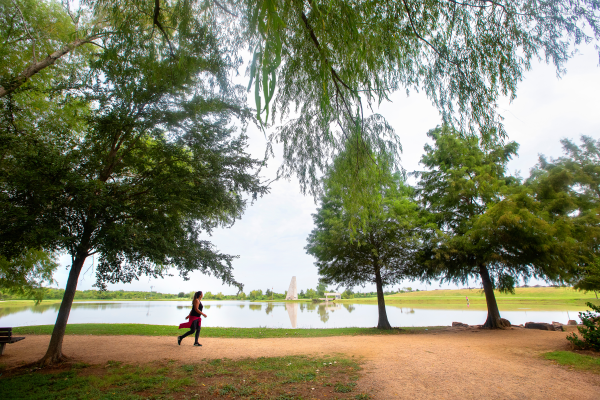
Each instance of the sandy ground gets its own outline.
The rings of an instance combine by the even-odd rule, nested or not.
[[[472,329],[462,330],[457,329],[434,333],[391,336],[350,336],[319,338],[231,339],[202,338],[203,348],[192,347],[193,339],[188,338],[178,347],[174,337],[108,336],[65,336],[63,349],[65,354],[79,361],[96,364],[114,360],[129,363],[139,363],[167,359],[189,362],[215,358],[229,358],[234,359],[250,357],[293,355],[324,355],[343,354],[349,357],[360,357],[364,362],[364,375],[359,384],[361,391],[369,391],[377,399],[579,399],[600,399],[600,375],[561,367],[540,357],[543,352],[568,349],[568,343],[565,339],[566,333],[519,329],[492,331]],[[8,346],[0,363],[10,367],[32,362],[42,357],[49,341],[49,336],[30,336],[25,340]]]

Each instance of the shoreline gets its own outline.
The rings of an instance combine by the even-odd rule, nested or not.
[[[437,326],[409,327],[394,327],[390,330],[381,330],[374,327],[368,328],[357,327],[337,328],[269,328],[265,327],[249,328],[203,327],[200,334],[204,337],[217,338],[252,338],[256,339],[269,338],[310,338],[344,336],[369,336],[378,335],[382,336],[399,335],[428,334],[439,332],[480,331],[488,331],[477,325],[471,325],[467,327]],[[123,324],[69,324],[66,329],[65,336],[137,336],[160,337],[169,336],[174,338],[183,332],[173,325]],[[32,326],[13,327],[13,335],[51,335],[54,325],[37,325]],[[564,325],[565,332],[577,332],[577,326]],[[509,330],[525,330],[525,328],[518,326],[512,326]]]

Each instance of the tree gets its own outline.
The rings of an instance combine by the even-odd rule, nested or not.
[[[315,291],[318,297],[319,296],[324,297],[327,289],[327,286],[324,280],[320,279],[319,280],[319,281]]]
[[[319,177],[341,149],[349,126],[360,126],[366,145],[390,150],[398,166],[399,141],[392,128],[379,116],[365,117],[363,104],[370,106],[387,99],[391,93],[400,90],[423,90],[440,111],[446,123],[451,122],[475,132],[493,127],[502,135],[501,118],[495,113],[498,96],[516,97],[517,86],[535,58],[551,60],[561,75],[574,45],[600,38],[600,13],[596,0],[572,2],[509,0],[460,2],[453,0],[400,1],[312,0],[201,0],[83,1],[78,9],[71,9],[67,0],[63,11],[56,1],[2,0],[0,14],[5,16],[1,24],[12,36],[3,43],[11,44],[1,55],[9,54],[13,68],[0,76],[0,97],[22,90],[27,83],[40,78],[50,69],[75,70],[80,54],[102,45],[103,40],[133,29],[132,21],[145,19],[144,28],[151,28],[152,39],[169,45],[169,56],[176,60],[179,35],[199,22],[217,32],[234,59],[239,49],[253,48],[248,89],[253,85],[258,118],[265,122],[278,116],[282,119],[281,129],[271,136],[269,150],[274,143],[283,143],[285,160],[279,171],[281,176],[297,175],[303,191],[319,194]],[[47,20],[55,20],[59,14],[62,29],[45,29]],[[42,60],[37,59],[41,47],[50,56]],[[19,43],[19,51],[12,50],[13,43]]]
[[[600,289],[600,269],[599,265],[600,237],[600,154],[600,141],[583,135],[579,146],[569,139],[562,139],[564,156],[549,160],[545,157],[541,156],[527,183],[536,193],[536,198],[542,203],[550,218],[554,221],[571,226],[572,238],[579,245],[576,253],[580,255],[579,263],[579,270],[574,279],[574,287],[581,290],[592,290],[596,292]]]
[[[179,292],[178,294],[178,298],[182,298],[186,297],[185,293],[183,292]]]
[[[414,266],[414,256],[420,245],[422,220],[419,208],[411,199],[412,189],[404,183],[399,174],[392,175],[389,162],[385,176],[378,172],[374,164],[356,170],[348,169],[347,164],[361,152],[362,146],[356,140],[349,140],[345,151],[335,161],[324,181],[324,193],[320,200],[320,205],[313,217],[315,227],[308,237],[307,253],[316,258],[316,265],[324,283],[341,285],[351,287],[369,282],[375,283],[377,291],[379,319],[378,329],[392,329],[386,314],[383,287],[396,283],[406,277]],[[350,181],[345,174],[358,173],[360,178],[353,180],[360,183],[362,195],[346,195],[352,190],[345,184]],[[363,199],[358,207],[354,202],[357,198]],[[386,165],[386,160],[378,160],[380,165]]]
[[[29,297],[33,297],[37,304],[43,300],[45,291],[42,285],[45,283],[50,284],[54,283],[53,274],[58,266],[54,257],[50,254],[42,250],[28,250],[18,256],[10,260],[0,256],[0,289],[6,290],[9,293]]]
[[[584,291],[594,291],[594,292],[598,300],[598,291],[600,291],[600,258],[596,257],[592,262],[585,265],[581,267],[582,271],[582,277],[577,281],[573,287],[576,289]]]
[[[250,88],[254,83],[254,92],[259,118],[281,117],[283,125],[270,139],[284,145],[284,162],[280,170],[282,176],[297,175],[303,190],[318,192],[320,177],[348,138],[348,127],[359,126],[368,146],[398,149],[395,133],[381,119],[364,117],[363,110],[384,100],[394,91],[424,91],[441,113],[445,123],[453,123],[462,130],[477,133],[496,128],[499,135],[505,134],[495,105],[500,95],[515,98],[518,84],[534,58],[541,58],[553,62],[559,74],[563,73],[573,45],[600,39],[600,10],[596,0],[571,2],[512,0],[462,2],[453,0],[392,0],[370,1],[340,0],[250,0],[238,4],[235,12],[245,16],[249,43],[255,52],[250,67]],[[397,166],[400,160],[393,154]]]
[[[228,85],[227,73],[238,64],[220,49],[219,40],[202,20],[188,19],[178,32],[177,41],[153,39],[153,27],[142,13],[129,16],[129,29],[104,38],[102,51],[98,51],[75,79],[76,85],[57,90],[46,99],[58,105],[42,113],[17,106],[28,97],[25,90],[2,98],[2,156],[0,163],[0,251],[8,260],[31,247],[69,252],[72,259],[68,282],[47,353],[40,362],[52,363],[62,359],[62,341],[81,268],[89,255],[96,254],[99,261],[96,271],[97,286],[104,289],[107,283],[129,282],[141,275],[161,277],[175,267],[184,279],[194,270],[216,275],[225,283],[240,286],[232,275],[232,256],[219,253],[201,234],[220,226],[229,226],[243,213],[249,195],[262,195],[266,190],[255,173],[260,164],[245,153],[246,137],[236,133],[235,123],[248,117],[238,88]]]
[[[506,174],[506,165],[519,148],[515,142],[501,143],[480,141],[477,137],[463,135],[445,126],[428,131],[428,136],[436,142],[425,146],[426,153],[420,161],[429,170],[416,173],[420,179],[417,190],[422,206],[428,208],[435,218],[441,234],[429,241],[422,253],[424,266],[421,278],[440,277],[444,280],[464,283],[470,278],[475,276],[481,279],[486,298],[488,314],[484,327],[498,328],[503,326],[493,290],[514,293],[515,279],[519,277],[527,278],[533,276],[559,281],[566,279],[573,270],[574,262],[569,227],[549,222],[545,216],[542,204],[535,200],[532,192],[520,184],[519,179]]]

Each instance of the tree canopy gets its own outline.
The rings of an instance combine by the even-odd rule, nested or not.
[[[444,281],[465,282],[472,277],[479,277],[482,281],[488,308],[488,318],[483,326],[497,328],[503,325],[493,291],[497,289],[513,293],[516,278],[544,278],[553,281],[563,281],[569,279],[576,269],[576,263],[570,225],[550,222],[541,203],[536,200],[532,191],[522,185],[519,179],[506,174],[506,165],[519,147],[514,141],[503,144],[493,141],[487,142],[476,137],[464,135],[445,126],[430,131],[428,135],[435,141],[433,146],[426,145],[421,162],[428,170],[416,174],[421,178],[417,186],[417,192],[423,207],[431,212],[442,233],[424,246],[422,279],[440,278]]]
[[[284,160],[279,171],[281,177],[297,176],[303,192],[319,194],[320,178],[353,130],[360,129],[364,142],[378,153],[389,151],[399,169],[399,141],[393,129],[380,115],[372,114],[371,109],[397,91],[424,91],[440,112],[445,124],[451,123],[463,131],[505,134],[496,107],[499,96],[515,97],[519,83],[535,58],[555,64],[558,74],[565,73],[565,64],[578,44],[600,39],[600,8],[598,0],[566,1],[542,0],[495,1],[481,0],[462,2],[451,0],[402,1],[322,0],[202,0],[82,1],[79,8],[67,6],[66,14],[55,1],[2,0],[5,42],[0,54],[10,56],[12,67],[0,76],[0,98],[35,79],[48,77],[45,68],[72,70],[80,63],[79,54],[101,44],[105,38],[134,32],[143,26],[148,38],[166,45],[172,58],[178,58],[181,33],[188,34],[201,25],[210,27],[232,60],[240,63],[239,52],[249,49],[253,55],[248,70],[250,77],[248,90],[253,89],[258,118],[265,123],[279,119],[277,131],[270,136],[270,150],[277,144],[283,144]],[[48,57],[41,59],[41,48]]]
[[[42,250],[31,249],[10,260],[0,256],[0,290],[11,295],[24,296],[30,298],[34,298],[37,304],[42,301],[45,293],[43,284],[53,284],[53,272],[58,268],[58,264],[52,255]]]
[[[423,91],[441,113],[444,122],[465,132],[504,135],[504,129],[496,109],[499,96],[515,97],[519,83],[535,58],[554,63],[559,75],[565,72],[565,64],[577,44],[600,39],[600,3],[596,0],[587,0],[574,2],[547,0],[476,1],[463,2],[452,0],[390,0],[374,1],[352,0],[247,0],[238,10],[247,20],[248,41],[254,53],[250,69],[259,117],[281,118],[281,125],[271,139],[283,143],[285,160],[280,171],[284,176],[297,175],[304,191],[318,191],[320,173],[343,147],[353,129],[360,129],[364,140],[374,151],[390,150],[398,168],[398,140],[392,128],[378,115],[369,115],[370,110],[396,91]]]
[[[361,143],[354,140],[349,140],[345,151],[338,156],[324,180],[324,193],[320,199],[320,206],[313,216],[315,227],[308,238],[307,252],[316,258],[315,264],[324,283],[335,284],[349,288],[370,282],[376,284],[379,310],[378,329],[391,329],[387,316],[383,294],[383,286],[395,284],[410,275],[415,265],[415,256],[420,247],[427,221],[412,198],[413,189],[404,182],[401,173],[392,174],[390,163],[383,172],[372,163],[359,168],[348,170],[349,163],[357,158],[357,153],[363,151]],[[347,185],[352,181],[361,183],[355,190],[361,190],[360,196],[348,195],[352,188]],[[348,174],[361,174],[354,180],[348,178]],[[385,160],[378,160],[379,165],[385,165]],[[363,199],[358,203],[354,203],[357,198]]]
[[[571,236],[577,246],[574,252],[578,257],[579,272],[574,277],[575,287],[584,290],[600,290],[600,271],[598,265],[598,260],[600,237],[600,141],[586,136],[582,136],[580,146],[568,139],[560,140],[563,146],[564,156],[552,160],[542,156],[526,183],[534,190],[536,197],[543,205],[551,220],[557,224],[569,225],[571,229]]]
[[[250,197],[267,193],[257,174],[262,163],[246,154],[246,137],[242,132],[250,112],[244,106],[243,88],[230,85],[229,75],[239,62],[220,43],[218,35],[201,17],[177,21],[177,34],[156,34],[155,23],[131,4],[132,10],[116,7],[123,13],[107,19],[111,32],[98,40],[98,47],[73,74],[66,85],[41,79],[32,81],[0,99],[2,110],[2,156],[0,163],[0,251],[9,260],[19,257],[29,249],[39,248],[70,253],[72,260],[67,286],[48,351],[42,362],[54,362],[61,358],[62,339],[80,271],[87,257],[97,255],[96,284],[103,289],[107,283],[129,282],[141,275],[160,277],[175,268],[185,280],[191,271],[213,274],[224,282],[241,287],[232,274],[232,256],[220,253],[204,236],[217,226],[228,226],[241,216]],[[33,104],[39,98],[48,108],[36,109]]]

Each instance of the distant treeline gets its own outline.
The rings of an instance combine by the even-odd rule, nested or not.
[[[141,291],[132,291],[118,290],[114,291],[86,290],[81,291],[77,290],[75,296],[75,300],[165,300],[192,299],[195,292],[180,292],[176,294]],[[255,301],[266,300],[284,300],[288,292],[277,293],[267,289],[264,293],[261,289],[250,291],[248,295],[243,292],[233,295],[225,295],[221,292],[214,294],[209,291],[204,294],[204,300],[251,300]],[[332,292],[336,290],[318,287],[315,289],[301,290],[298,296],[301,299],[308,299],[324,297],[324,292]],[[44,288],[44,300],[61,300],[64,295],[65,289]],[[376,292],[354,292],[351,290],[346,290],[341,293],[343,299],[376,297]],[[24,295],[12,294],[0,291],[0,300],[35,300],[31,295]],[[403,288],[402,290],[385,292],[386,295],[413,291],[412,288]]]

